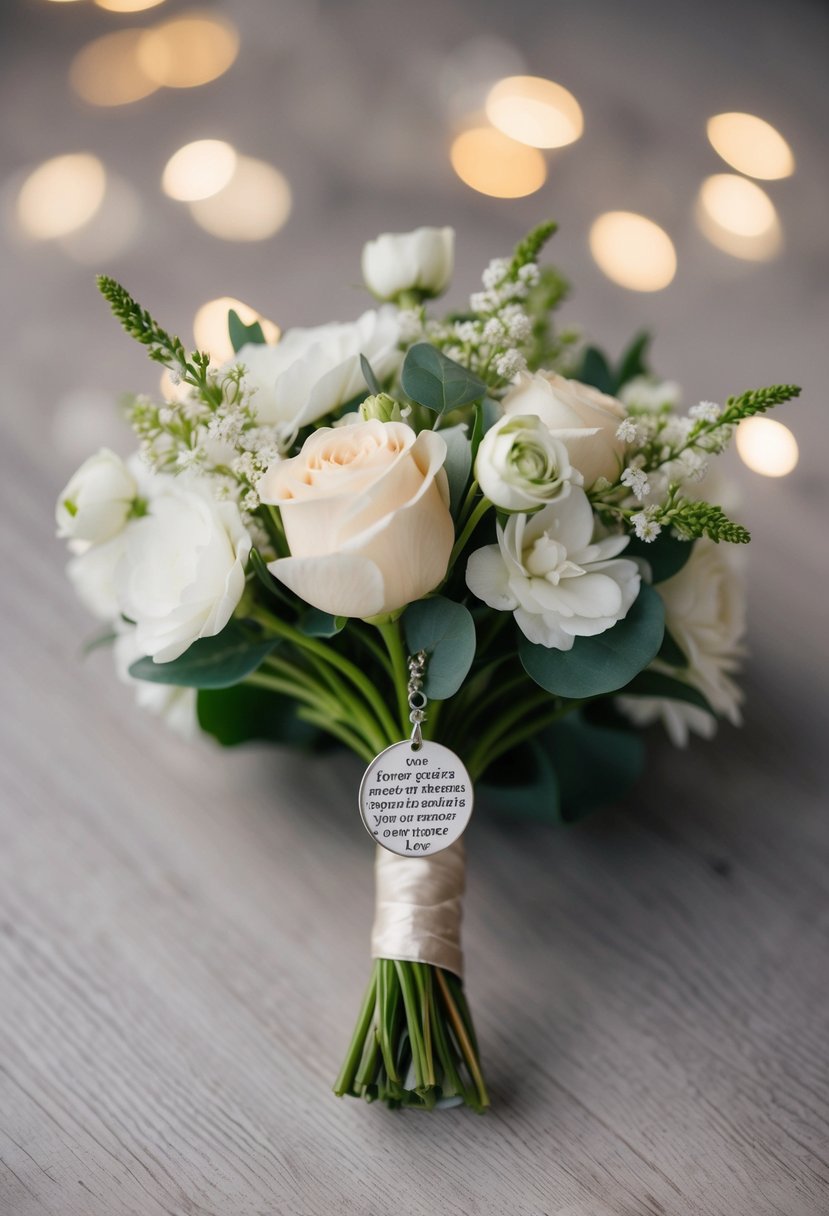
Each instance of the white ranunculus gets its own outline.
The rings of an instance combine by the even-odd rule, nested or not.
[[[507,393],[502,402],[504,414],[508,416],[535,414],[547,425],[555,437],[566,445],[572,465],[580,471],[589,489],[600,476],[614,482],[623,468],[625,444],[616,434],[619,425],[626,415],[623,405],[617,400],[589,386],[551,372],[540,371],[533,374],[520,372],[514,387]]]
[[[136,624],[136,642],[141,652],[162,663],[179,657],[196,639],[217,634],[228,622],[244,591],[245,566],[252,544],[235,503],[214,500],[207,486],[195,479],[165,478],[150,500],[148,514],[131,523],[125,534],[125,553],[116,575],[120,612]]]
[[[716,713],[736,725],[740,724],[742,694],[732,676],[739,668],[743,652],[742,643],[745,631],[745,591],[738,565],[740,557],[727,547],[702,538],[696,541],[689,560],[677,574],[655,586],[665,605],[666,627],[689,661],[688,668],[680,671],[657,659],[651,669],[685,681],[702,692]],[[678,746],[686,745],[690,732],[710,739],[716,729],[716,720],[700,708],[683,702],[658,698],[620,697],[617,701],[624,713],[638,725],[646,725],[661,720],[673,742]]]
[[[512,611],[520,629],[530,641],[553,649],[570,650],[576,637],[599,635],[624,618],[639,592],[640,576],[636,563],[617,556],[629,542],[626,536],[611,536],[593,541],[594,521],[590,502],[582,489],[569,486],[557,500],[533,515],[512,514],[504,527],[497,527],[498,544],[480,549],[470,556],[465,577],[470,590],[489,606],[502,611]]]
[[[109,540],[122,530],[127,521],[137,490],[135,479],[121,458],[108,449],[104,448],[84,462],[70,480],[59,496],[56,506],[56,519],[59,537],[85,541],[97,544]]]
[[[136,679],[129,674],[129,667],[144,655],[137,642],[136,629],[121,624],[122,631],[116,639],[114,645],[115,666],[119,679],[135,688],[135,702],[143,709],[160,717],[173,732],[189,740],[195,738],[198,733],[198,721],[196,709],[197,691],[193,688],[158,683]]]
[[[288,434],[318,420],[353,398],[367,388],[359,357],[365,355],[378,379],[382,380],[396,369],[403,357],[398,348],[400,333],[396,310],[392,307],[366,311],[356,322],[288,330],[277,344],[247,344],[237,352],[232,365],[240,363],[246,367],[244,385],[255,390],[251,403],[261,424],[279,426]]]
[[[620,391],[620,399],[625,406],[633,407],[650,412],[657,412],[667,407],[673,409],[678,405],[681,398],[681,389],[676,381],[665,381],[651,375],[640,375],[629,380]]]
[[[532,415],[513,415],[502,418],[485,434],[479,446],[475,466],[475,474],[483,495],[498,507],[507,511],[531,511],[555,499],[567,483],[582,485],[582,475],[571,467],[567,446],[557,439],[539,417]]]
[[[454,263],[454,230],[450,228],[421,227],[410,233],[381,235],[364,246],[362,257],[362,267],[365,284],[372,293],[381,300],[394,300],[405,292],[414,291],[426,296],[437,296],[445,290],[452,276]]]
[[[126,550],[126,529],[104,543],[95,545],[84,542],[71,542],[70,547],[76,553],[66,566],[67,575],[77,596],[89,612],[100,620],[112,622],[119,616],[119,580],[121,565]]]
[[[268,565],[274,575],[309,604],[335,615],[366,618],[393,612],[433,590],[445,576],[454,540],[454,528],[448,505],[448,485],[443,467],[447,447],[440,435],[427,430],[418,434],[405,423],[370,420],[339,428],[323,428],[312,433],[297,456],[274,465],[257,484],[262,501],[279,506],[291,555]]]

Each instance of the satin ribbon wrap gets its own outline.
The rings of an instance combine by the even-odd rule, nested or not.
[[[462,840],[428,857],[402,857],[378,846],[375,865],[376,907],[371,942],[372,957],[422,962],[446,969],[463,978],[463,957],[460,942],[463,896],[465,884],[465,856]]]

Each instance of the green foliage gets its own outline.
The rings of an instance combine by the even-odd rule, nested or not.
[[[776,406],[798,397],[801,391],[799,386],[782,384],[754,390],[749,390],[739,395],[728,398],[722,415],[719,420],[719,424],[733,424],[745,418],[766,412]]]
[[[129,672],[131,676],[151,682],[185,687],[217,689],[230,687],[254,672],[278,643],[277,639],[254,635],[233,618],[218,635],[197,640],[177,659],[164,663],[155,663],[151,657],[141,658],[131,665]]]
[[[510,279],[516,279],[523,266],[537,262],[542,249],[557,230],[558,226],[555,221],[546,221],[535,228],[516,245],[506,277]]]
[[[440,434],[447,446],[447,455],[444,467],[448,479],[450,494],[450,506],[453,516],[456,518],[467,488],[472,468],[472,449],[466,426],[462,424],[441,430]]]
[[[660,523],[670,523],[677,533],[688,540],[706,536],[716,542],[724,541],[730,543],[745,544],[750,542],[750,534],[745,527],[732,521],[724,512],[721,507],[702,501],[688,500],[679,498],[670,509],[665,517],[657,516]]]
[[[570,651],[555,650],[530,642],[522,635],[519,646],[519,655],[525,670],[540,687],[559,696],[579,700],[598,696],[621,689],[655,658],[661,645],[664,632],[664,608],[661,598],[650,586],[642,585],[638,597],[625,618],[603,633],[593,637],[577,637]]]
[[[297,621],[297,628],[307,636],[326,639],[335,636],[344,629],[348,618],[340,616],[338,617],[315,608],[308,608]]]
[[[289,746],[306,747],[319,743],[322,738],[319,731],[299,717],[297,701],[271,690],[242,683],[223,689],[200,688],[197,694],[197,714],[200,728],[224,746],[229,747],[259,740]]]
[[[261,324],[257,321],[246,326],[236,311],[232,309],[228,313],[228,327],[229,337],[235,353],[248,344],[265,344],[266,340]]]
[[[624,556],[644,559],[650,567],[654,583],[660,583],[672,577],[682,569],[689,559],[693,550],[693,543],[670,536],[668,532],[663,532],[654,541],[646,542],[633,536],[624,552]]]
[[[577,377],[581,382],[590,385],[607,394],[612,394],[615,389],[615,378],[611,368],[604,354],[597,348],[593,346],[588,346],[584,353],[582,364]]]
[[[714,716],[715,712],[705,696],[695,687],[686,682],[661,672],[647,670],[640,673],[624,690],[624,696],[637,696],[681,701],[695,706]]]
[[[650,335],[644,332],[637,335],[621,356],[615,370],[603,352],[595,346],[588,346],[584,352],[581,366],[575,377],[582,382],[588,384],[609,395],[617,395],[623,386],[632,379],[647,372],[645,355],[650,342]]]
[[[380,384],[368,359],[361,353],[360,356],[360,364],[366,384],[371,394],[376,395],[380,395],[382,391]]]
[[[622,353],[616,373],[614,390],[617,394],[621,388],[631,380],[648,373],[648,365],[645,357],[652,338],[648,332],[642,332],[635,336],[627,349]]]
[[[412,346],[406,354],[401,375],[401,384],[407,395],[415,402],[433,411],[442,414],[483,398],[486,392],[486,385],[464,367],[427,342],[421,342]]]
[[[659,651],[658,658],[663,662],[675,668],[686,668],[689,664],[688,658],[668,629],[666,628],[662,644]]]
[[[467,675],[475,657],[476,643],[475,625],[470,612],[462,605],[439,595],[411,603],[402,617],[408,651],[413,654],[423,649],[428,655],[423,690],[430,700],[445,700],[457,692]]]

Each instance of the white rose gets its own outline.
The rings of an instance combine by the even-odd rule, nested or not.
[[[444,291],[452,277],[454,261],[454,229],[423,227],[412,232],[403,234],[383,234],[364,245],[362,257],[362,267],[365,284],[372,293],[381,300],[393,300],[405,292],[414,291],[426,296],[436,296]]]
[[[169,729],[188,740],[195,738],[198,732],[198,721],[196,709],[197,689],[173,685],[168,685],[134,678],[129,673],[130,666],[144,655],[137,642],[135,629],[121,624],[123,630],[116,639],[114,645],[114,655],[116,671],[120,680],[134,687],[136,703],[143,709],[160,717]]]
[[[515,384],[502,401],[504,414],[508,416],[535,414],[549,427],[554,436],[566,444],[573,466],[580,471],[588,488],[601,476],[614,482],[622,470],[625,444],[616,434],[620,421],[626,416],[625,409],[619,401],[589,386],[550,372],[541,371],[534,374],[520,373]]]
[[[97,618],[106,621],[113,621],[119,614],[118,578],[126,547],[126,529],[110,540],[95,546],[86,542],[72,542],[69,547],[75,549],[76,554],[67,565],[66,572],[76,594],[88,611]]]
[[[689,661],[688,669],[680,672],[658,659],[651,665],[652,669],[686,681],[704,695],[716,713],[739,726],[742,694],[731,675],[739,669],[745,628],[745,591],[737,565],[739,558],[725,545],[702,539],[697,541],[685,566],[674,576],[655,586],[664,602],[667,629]],[[622,697],[617,700],[623,712],[638,725],[646,725],[661,720],[676,746],[686,746],[690,732],[709,738],[716,732],[716,720],[700,708],[687,703],[659,698]]]
[[[109,540],[122,530],[126,523],[137,492],[136,482],[124,462],[114,452],[104,448],[86,460],[75,473],[59,496],[56,506],[56,519],[59,537],[99,543]]]
[[[360,364],[361,353],[369,361],[376,376],[382,380],[397,368],[403,356],[398,349],[400,333],[396,310],[389,307],[365,312],[356,322],[289,330],[276,345],[246,344],[236,354],[232,364],[242,363],[246,369],[244,385],[255,390],[251,403],[261,424],[282,427],[288,434],[316,421],[353,398],[367,387]]]
[[[454,541],[454,528],[448,505],[448,487],[445,472],[446,444],[439,435],[427,430],[418,435],[405,423],[371,420],[340,428],[324,428],[312,433],[297,456],[272,466],[257,485],[262,502],[278,504],[292,556],[276,560],[268,566],[275,576],[309,604],[335,615],[368,618],[395,611],[433,590],[443,580]]]
[[[537,415],[522,416],[503,417],[484,436],[478,449],[475,466],[475,474],[483,495],[498,507],[508,511],[530,511],[553,500],[568,482],[577,485],[582,485],[582,475],[571,467],[567,447],[555,437]]]
[[[215,501],[206,486],[194,479],[164,478],[150,500],[148,514],[132,523],[125,533],[125,553],[117,573],[120,612],[136,624],[136,642],[141,652],[160,662],[171,661],[183,653],[196,639],[218,634],[229,620],[245,589],[245,566],[252,544],[235,503]]]
[[[517,514],[510,516],[505,527],[497,526],[498,544],[482,548],[470,555],[465,579],[471,591],[492,608],[513,612],[517,625],[530,641],[553,649],[570,650],[576,637],[599,635],[625,617],[640,589],[640,575],[635,562],[617,557],[629,542],[626,536],[614,536],[592,541],[594,526],[592,509],[584,490],[567,486],[560,498],[532,516]]]

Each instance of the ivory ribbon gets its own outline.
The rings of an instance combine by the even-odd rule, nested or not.
[[[376,905],[371,943],[372,957],[424,962],[447,969],[462,979],[463,957],[460,942],[462,903],[465,881],[465,855],[462,841],[458,840],[447,848],[430,856],[413,858],[400,856],[378,846],[375,865]]]

